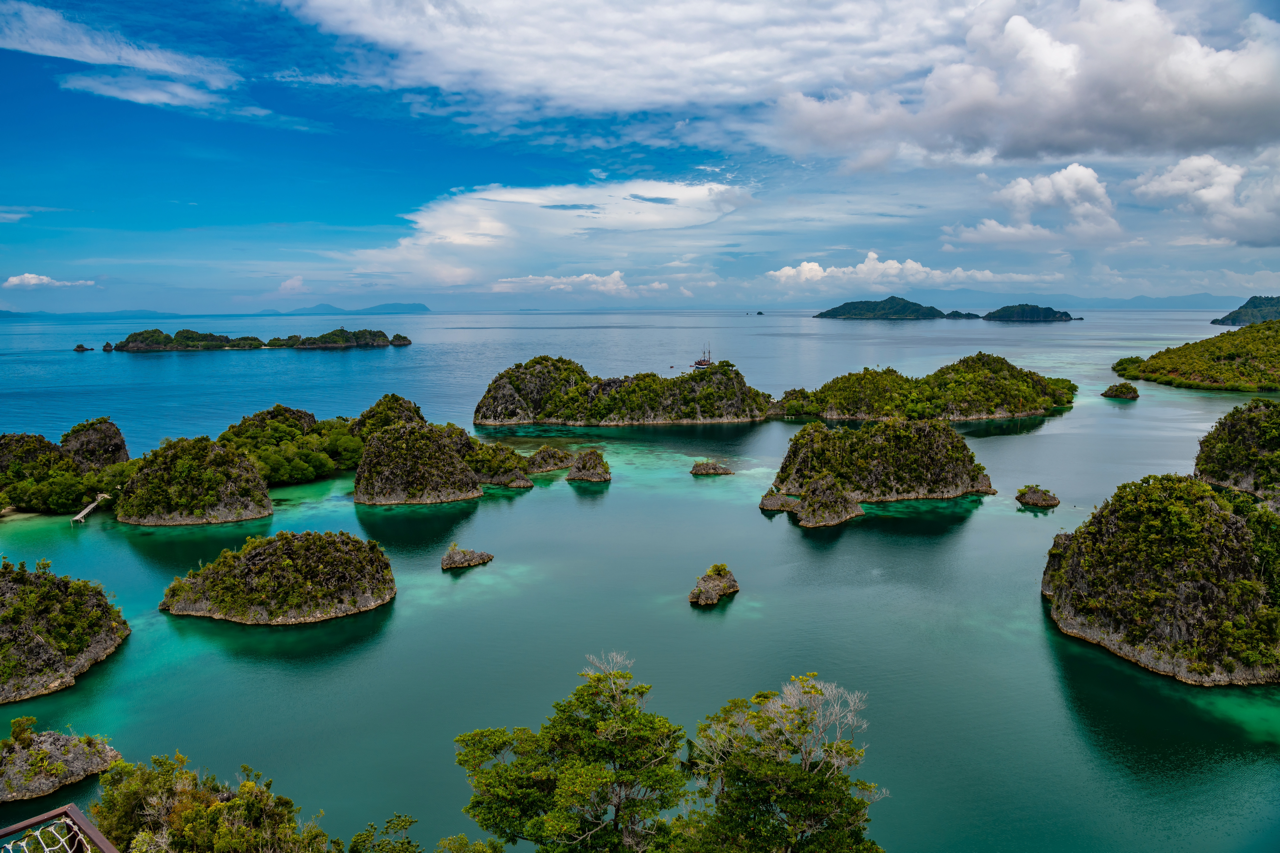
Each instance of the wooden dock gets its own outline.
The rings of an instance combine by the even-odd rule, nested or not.
[[[78,514],[71,521],[84,523],[87,517],[98,505],[101,501],[109,497],[109,495],[101,492],[92,503],[87,506]]]

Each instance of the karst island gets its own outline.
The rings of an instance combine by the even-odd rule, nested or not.
[[[48,795],[61,788],[105,771],[123,756],[101,737],[90,735],[80,736],[54,731],[35,731],[37,719],[31,715],[11,720],[9,737],[0,742],[0,802],[31,799]]]
[[[1134,356],[1122,358],[1113,364],[1112,369],[1126,380],[1133,381],[1141,379],[1179,388],[1244,392],[1280,392],[1280,319],[1259,322],[1203,340],[1165,349],[1148,357]]]

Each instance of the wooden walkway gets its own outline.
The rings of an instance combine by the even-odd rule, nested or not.
[[[87,517],[97,506],[102,501],[110,496],[104,493],[100,493],[94,502],[87,506],[77,515],[71,521],[84,523]]]

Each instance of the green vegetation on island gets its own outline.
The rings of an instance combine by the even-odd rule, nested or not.
[[[769,403],[768,396],[747,385],[741,373],[728,361],[721,361],[704,369],[666,379],[653,372],[609,380],[591,376],[582,366],[568,359],[540,356],[505,370],[493,379],[475,410],[474,423],[488,425],[534,424],[601,425],[724,422],[759,420],[765,418]]]
[[[1241,492],[1216,493],[1210,485],[1188,476],[1159,475],[1124,484],[1074,532],[1056,535],[1043,575],[1042,591],[1052,602],[1052,617],[1062,631],[1098,644],[1146,668],[1194,685],[1280,682],[1280,517]]]
[[[1147,358],[1127,357],[1119,360],[1111,367],[1117,374],[1130,381],[1141,379],[1179,388],[1237,391],[1253,393],[1259,391],[1269,392],[1280,391],[1280,320],[1270,320],[1223,333],[1207,339],[1163,350]]]
[[[1136,400],[1139,396],[1137,388],[1129,382],[1123,382],[1111,385],[1106,390],[1102,392],[1100,396],[1111,399]]]
[[[1039,508],[1051,508],[1060,505],[1060,500],[1049,491],[1038,485],[1034,484],[1025,486],[1019,489],[1015,498],[1019,504]]]
[[[290,348],[305,349],[342,349],[356,347],[406,346],[412,341],[399,333],[390,338],[383,331],[365,329],[350,331],[339,328],[318,336],[300,336],[274,337],[265,342],[255,336],[230,337],[225,335],[182,329],[171,335],[159,329],[151,329],[132,333],[114,345],[114,351],[135,352],[219,350],[234,349]]]
[[[867,368],[831,380],[816,390],[792,389],[772,405],[771,413],[786,416],[815,416],[830,420],[878,420],[903,417],[914,419],[972,420],[1040,415],[1072,404],[1078,386],[1066,379],[1051,378],[1019,368],[1002,357],[978,352],[919,379],[904,376],[892,368],[878,369]]]
[[[115,507],[118,520],[128,523],[143,525],[177,525],[225,523],[269,516],[273,510],[266,483],[247,454],[202,436],[197,438],[165,439],[160,447],[143,457],[136,472],[124,487]]]
[[[724,563],[712,565],[703,576],[698,579],[695,586],[688,596],[689,603],[700,606],[712,606],[718,603],[721,597],[738,592],[740,588],[733,574]]]
[[[802,526],[831,526],[863,513],[859,503],[919,499],[948,499],[970,494],[994,494],[989,478],[959,434],[944,421],[912,421],[897,419],[872,423],[858,429],[830,428],[821,423],[809,423],[793,436],[770,493],[762,499],[761,509],[798,512]],[[799,497],[799,502],[778,500],[778,496]]]
[[[389,602],[397,592],[389,560],[376,542],[367,542],[344,532],[281,532],[270,538],[249,537],[239,551],[223,550],[217,559],[171,582],[159,607],[174,615],[194,615],[249,624],[283,625],[316,622],[367,611]]]
[[[891,296],[879,301],[852,301],[814,315],[815,318],[848,319],[900,320],[912,320],[953,318],[935,307],[927,306],[895,296]]]
[[[426,420],[422,415],[420,407],[411,401],[392,392],[384,395],[364,412],[352,423],[351,434],[357,436],[366,436],[390,425],[403,423],[418,424],[425,424]]]
[[[470,448],[470,438],[463,430],[451,424],[442,427],[434,424],[399,423],[381,428],[368,437],[363,455],[355,477],[355,502],[365,504],[430,504],[478,498],[483,495],[478,477],[465,462],[458,448]]]
[[[351,470],[357,467],[363,451],[363,442],[353,434],[353,422],[345,418],[336,418],[318,422],[312,413],[278,404],[272,408],[243,418],[239,423],[228,427],[217,439],[219,444],[236,449],[250,457],[261,475],[269,486],[306,482],[330,476],[336,470]]]
[[[816,679],[815,673],[794,677],[778,691],[762,691],[749,699],[734,699],[699,724],[696,738],[687,738],[683,728],[646,708],[651,686],[634,683],[628,660],[614,652],[581,673],[585,682],[559,703],[539,729],[484,728],[457,737],[457,762],[466,772],[474,794],[464,812],[502,844],[531,843],[540,853],[644,851],[678,853],[758,853],[762,851],[839,851],[843,853],[884,853],[866,836],[869,805],[881,796],[875,785],[852,778],[865,753],[853,739],[865,730],[865,696]],[[440,850],[498,851],[457,836],[441,843]]]
[[[1223,317],[1211,320],[1210,324],[1225,326],[1245,326],[1268,321],[1280,320],[1280,296],[1251,296],[1241,307],[1230,312]]]
[[[1051,308],[1038,306],[1024,303],[1000,308],[983,315],[982,320],[1012,322],[1060,322],[1076,320],[1068,312],[1055,310]]]
[[[11,720],[10,737],[0,741],[0,802],[29,799],[43,796],[105,770],[122,756],[102,738],[89,735],[79,737],[53,731],[34,731],[36,717],[26,716]]]
[[[16,701],[53,692],[71,686],[77,676],[112,653],[130,632],[120,610],[109,602],[101,586],[91,582],[53,574],[48,560],[38,561],[35,571],[28,571],[24,561],[15,566],[7,559],[0,558],[0,703]]]
[[[0,509],[11,505],[20,511],[61,514],[77,513],[103,494],[102,506],[109,509],[138,465],[137,461],[128,461],[128,452],[119,430],[106,418],[97,418],[75,426],[63,436],[61,445],[56,445],[41,436],[24,434],[0,434]]]
[[[597,449],[587,449],[578,454],[575,458],[572,466],[566,476],[566,480],[577,481],[606,482],[611,481],[611,473],[609,465]]]
[[[1272,501],[1280,499],[1280,402],[1262,398],[1255,398],[1246,404],[1238,406],[1222,417],[1200,441],[1200,447],[1196,460],[1195,473],[1198,478],[1215,485],[1236,489]]]

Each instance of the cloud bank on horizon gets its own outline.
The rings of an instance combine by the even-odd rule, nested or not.
[[[268,305],[328,294],[414,294],[466,304],[717,304],[798,302],[929,286],[1116,296],[1274,291],[1280,280],[1280,24],[1246,2],[1070,0],[845,0],[805,3],[578,0],[406,0],[281,0],[244,11],[245,20],[166,22],[182,10],[131,0],[114,19],[97,8],[0,0],[0,57],[26,72],[13,78],[31,115],[66,113],[178,153],[160,180],[153,159],[104,152],[103,162],[190,201],[156,197],[123,218],[105,185],[42,195],[38,175],[21,194],[0,198],[0,243],[9,278],[44,282],[4,287],[34,301],[62,282],[98,281],[91,298]],[[283,185],[265,194],[246,162]],[[193,39],[192,31],[215,23],[225,28],[217,38]],[[86,235],[85,226],[113,232],[110,248]],[[304,150],[309,171],[284,180]],[[68,156],[93,157],[69,140]]]

